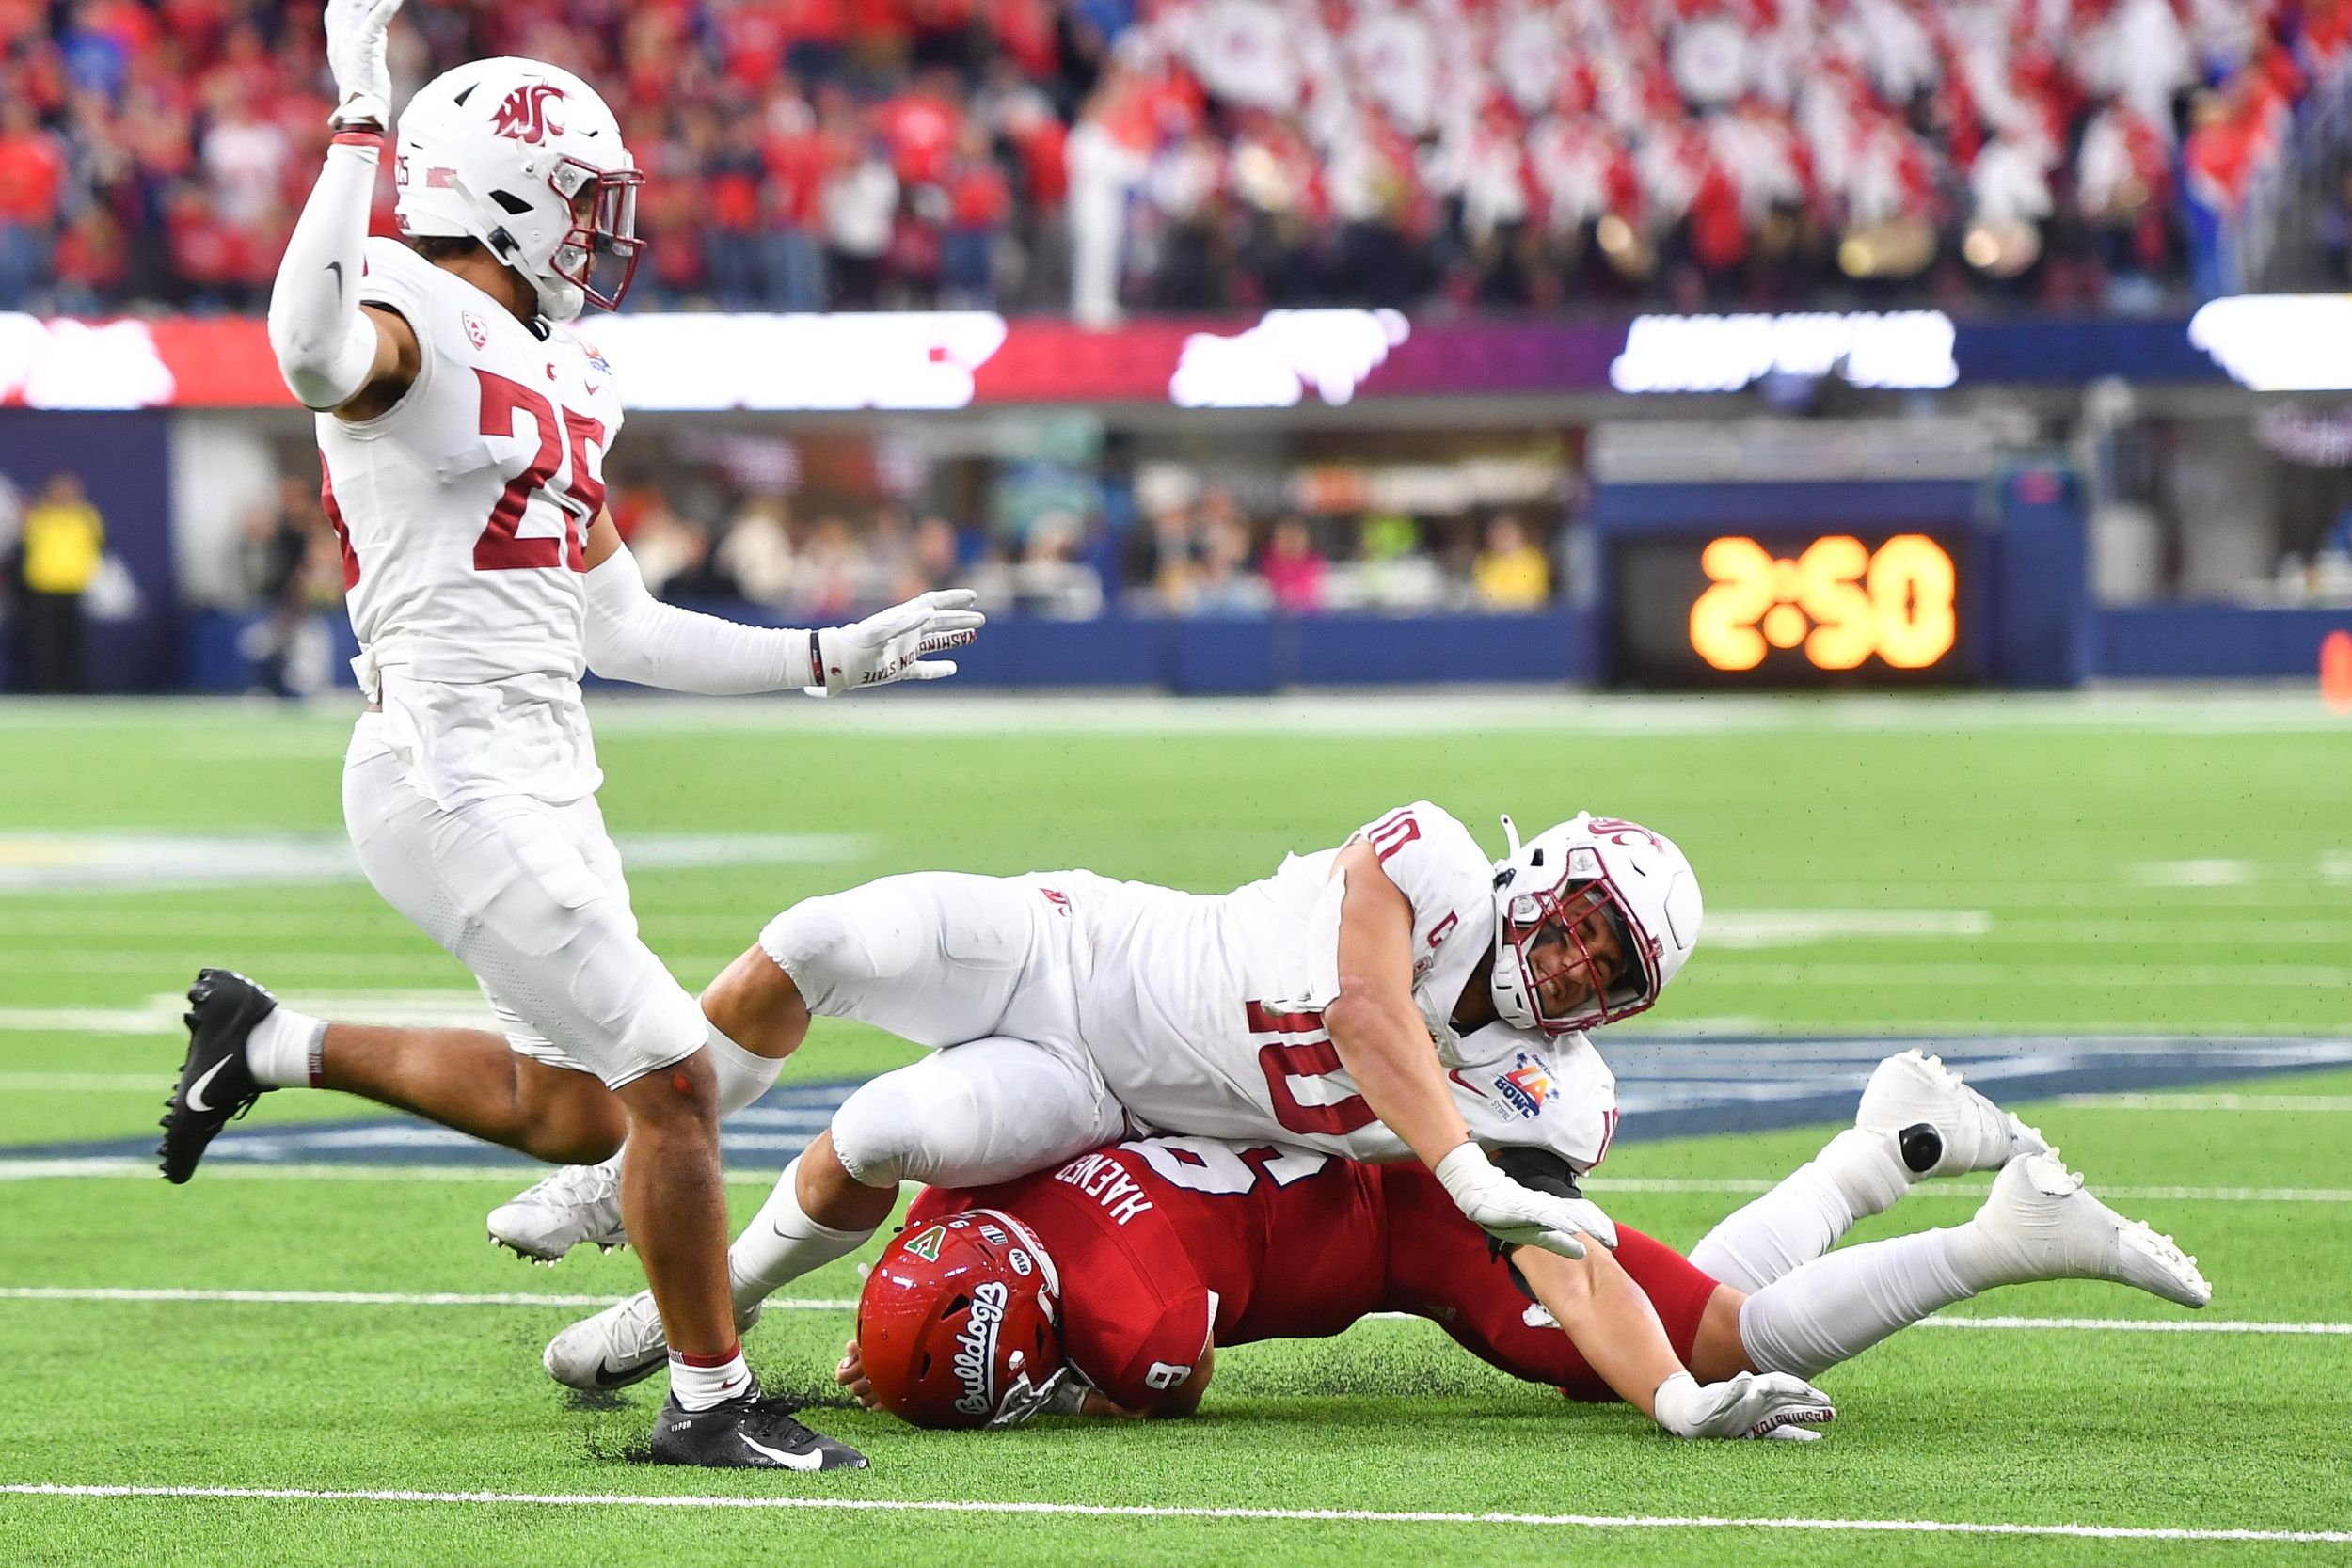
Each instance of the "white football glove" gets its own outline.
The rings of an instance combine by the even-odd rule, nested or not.
[[[1613,1251],[1618,1242],[1614,1225],[1598,1206],[1582,1198],[1565,1198],[1526,1188],[1499,1170],[1476,1143],[1465,1142],[1443,1158],[1433,1172],[1466,1216],[1494,1237],[1508,1243],[1531,1245],[1574,1259],[1586,1255],[1579,1231]]]
[[[337,127],[369,121],[380,129],[389,127],[390,79],[387,55],[388,29],[403,0],[327,0],[324,16],[327,55],[340,103],[329,122]]]
[[[1702,1386],[1686,1370],[1661,1383],[1654,1397],[1656,1422],[1676,1437],[1729,1439],[1767,1437],[1782,1430],[1821,1425],[1835,1418],[1836,1411],[1825,1394],[1792,1374],[1741,1372],[1728,1381]]]
[[[804,689],[812,696],[837,695],[904,679],[926,680],[944,678],[957,673],[956,662],[923,657],[971,644],[986,617],[972,608],[977,595],[969,589],[930,591],[850,626],[821,629],[817,636],[821,667],[817,673],[821,682]]]

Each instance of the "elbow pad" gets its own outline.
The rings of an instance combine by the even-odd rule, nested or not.
[[[269,323],[271,339],[284,380],[298,401],[314,411],[332,410],[349,402],[367,387],[373,370],[380,341],[376,324],[357,309],[342,324],[340,339],[324,344],[296,339],[290,329],[281,328],[279,316],[273,310]]]

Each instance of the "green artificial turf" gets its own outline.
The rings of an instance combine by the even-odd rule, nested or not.
[[[1718,931],[1644,1028],[1737,1032],[2352,1034],[2352,736],[2286,704],[2155,700],[2127,713],[2064,704],[1559,704],[1556,723],[1447,729],[1422,706],[1387,735],[1376,707],[1339,723],[1244,712],[998,705],[1004,722],[929,725],[781,704],[675,708],[599,704],[606,811],[616,834],[849,834],[833,860],[633,872],[644,932],[690,985],[707,979],[790,900],[890,871],[938,866],[1000,873],[1070,864],[1206,890],[1233,885],[1416,796],[1447,804],[1498,850],[1497,810],[1536,825],[1581,806],[1651,822],[1692,854]],[[1677,1445],[1624,1409],[1579,1407],[1490,1371],[1422,1323],[1368,1322],[1339,1340],[1226,1352],[1200,1420],[1141,1427],[1052,1423],[995,1435],[923,1434],[847,1408],[810,1417],[872,1455],[870,1471],[811,1477],[665,1471],[627,1463],[658,1395],[644,1386],[584,1409],[543,1377],[537,1349],[578,1307],[57,1300],[0,1298],[0,1484],[1106,1505],[1691,1519],[1924,1520],[2265,1531],[2352,1529],[2352,1475],[2339,1390],[2352,1381],[2352,1336],[1918,1328],[1823,1376],[1842,1417],[1820,1444]],[[2352,1543],[2222,1543],[1680,1527],[368,1500],[0,1497],[0,1561],[42,1562],[1452,1563],[1543,1561],[2030,1564],[2352,1562]],[[470,980],[358,882],[0,895],[0,1147],[138,1136],[151,1127],[181,1050],[170,1027],[96,1034],[56,1011],[161,1008],[202,962],[243,967],[293,999],[423,991],[462,1003]],[[483,1244],[481,1215],[517,1185],[503,1172],[302,1180],[207,1168],[185,1189],[116,1176],[0,1180],[0,1287],[620,1294],[643,1282],[628,1252],[532,1271]],[[2218,1290],[2209,1319],[2352,1323],[2352,1072],[2239,1085],[2310,1108],[2232,1112],[2023,1105],[2099,1188],[2197,1251]],[[0,866],[34,834],[335,832],[343,720],[222,706],[0,707]],[[1621,1218],[1683,1245],[1832,1130],[1648,1141],[1630,1119],[1595,1193]],[[748,1343],[768,1386],[823,1392],[846,1312],[776,1309]],[[2116,1286],[2071,1284],[1996,1291],[1959,1312],[2115,1320],[2191,1316]],[[853,1078],[905,1058],[905,1048],[849,1025],[819,1030],[790,1071]],[[1928,1183],[1856,1239],[1964,1219],[1983,1184]],[[377,1113],[325,1095],[266,1098],[256,1122]],[[854,1294],[848,1260],[791,1287],[801,1301]],[[764,1196],[763,1171],[737,1170],[739,1220]],[[1862,929],[1817,940],[1799,915]],[[2212,1196],[2237,1187],[2294,1193],[2251,1202]]]

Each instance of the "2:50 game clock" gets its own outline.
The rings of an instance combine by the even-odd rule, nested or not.
[[[1720,531],[1617,539],[1610,548],[1611,673],[1618,682],[1654,686],[1753,687],[1954,685],[1976,680],[1982,668],[1973,626],[1974,554],[1969,529],[1915,528],[1845,531],[1741,530],[1727,526]]]

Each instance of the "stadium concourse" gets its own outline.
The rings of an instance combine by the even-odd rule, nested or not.
[[[1279,6],[1257,0],[723,0],[629,6],[437,2],[411,7],[396,35],[396,82],[404,91],[459,60],[506,53],[546,58],[608,86],[648,183],[642,226],[654,244],[636,303],[794,310],[930,305],[1066,310],[1093,323],[1127,308],[1191,311],[1329,302],[1512,309],[1640,297],[1699,305],[1985,300],[2143,309],[2235,287],[2232,229],[2253,183],[2282,158],[2293,106],[2338,76],[2347,27],[2339,6],[2106,0],[2074,6],[1711,3]],[[257,309],[324,150],[327,86],[314,6],[96,0],[0,10],[0,310]],[[389,232],[389,166],[376,223]]]

